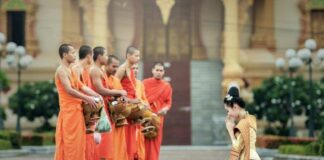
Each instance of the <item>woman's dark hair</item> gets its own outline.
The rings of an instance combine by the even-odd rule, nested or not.
[[[239,89],[237,87],[233,86],[228,90],[228,94],[225,96],[224,100],[224,104],[225,104],[230,107],[233,107],[234,105],[235,104],[239,105],[241,108],[245,108],[245,103],[243,99],[239,96]]]

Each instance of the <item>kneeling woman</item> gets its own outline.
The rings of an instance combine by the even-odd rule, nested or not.
[[[256,151],[255,143],[256,141],[256,132],[257,128],[256,123],[256,118],[248,113],[245,109],[245,103],[241,97],[239,97],[239,91],[237,87],[233,86],[229,89],[228,93],[224,99],[225,108],[227,111],[226,126],[230,136],[232,144],[230,155],[230,160],[260,160],[260,158]]]

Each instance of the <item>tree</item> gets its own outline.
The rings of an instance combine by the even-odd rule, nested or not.
[[[5,73],[1,70],[0,71],[0,91],[2,92],[6,92],[10,89],[9,82],[9,81]]]
[[[34,119],[39,117],[43,117],[44,121],[43,125],[37,130],[51,130],[52,128],[49,123],[49,119],[53,116],[58,114],[59,107],[58,100],[58,96],[56,88],[53,81],[42,81],[44,82],[28,83],[21,86],[20,92],[16,91],[13,95],[9,97],[9,106],[12,111],[17,114],[18,110],[18,107],[21,107],[21,116],[26,118],[30,121],[34,121]],[[21,104],[21,106],[18,105]]]
[[[304,114],[309,117],[310,105],[311,104],[316,107],[315,129],[320,129],[324,123],[323,116],[321,116],[324,108],[323,104],[324,100],[324,88],[319,83],[313,82],[314,95],[313,93],[312,102],[309,92],[309,88],[308,81],[306,81],[301,77],[296,77],[291,79],[287,77],[283,76],[276,76],[264,80],[261,86],[253,90],[254,96],[254,102],[247,105],[247,110],[252,113],[256,115],[258,119],[265,118],[269,122],[268,127],[265,131],[267,135],[268,134],[285,135],[287,136],[289,132],[288,127],[288,122],[290,119],[290,106],[294,107],[293,108],[293,115],[300,115]],[[291,104],[289,104],[290,92],[290,86],[293,94],[293,100]],[[279,127],[274,125],[279,122]],[[305,123],[309,122],[307,120]]]
[[[9,81],[5,73],[1,70],[0,71],[0,92],[5,92],[9,91],[10,87],[9,85]],[[5,111],[3,107],[3,105],[2,107],[0,103],[0,115],[2,119],[2,120],[6,120],[6,116]]]

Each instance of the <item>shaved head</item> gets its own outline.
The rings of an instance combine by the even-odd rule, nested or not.
[[[159,62],[155,64],[152,69],[152,73],[154,78],[157,79],[163,79],[163,77],[165,73],[164,67],[163,63]]]
[[[135,47],[131,46],[127,48],[126,51],[126,58],[128,62],[132,65],[138,63],[140,60],[140,51]]]
[[[119,61],[119,58],[117,56],[113,55],[109,55],[108,58],[107,64],[109,65],[110,64],[114,61],[112,60],[116,60]]]
[[[153,69],[157,67],[162,67],[164,71],[164,66],[162,62],[158,62],[154,64]]]
[[[127,46],[126,53],[126,58],[128,54],[129,55],[132,55],[137,52],[139,52],[139,48],[138,50],[137,48],[133,46],[129,46],[128,48]]]

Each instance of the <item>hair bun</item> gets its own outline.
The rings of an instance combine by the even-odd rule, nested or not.
[[[230,87],[228,91],[228,95],[232,96],[233,97],[239,97],[239,89],[235,86],[231,86],[233,87]]]

